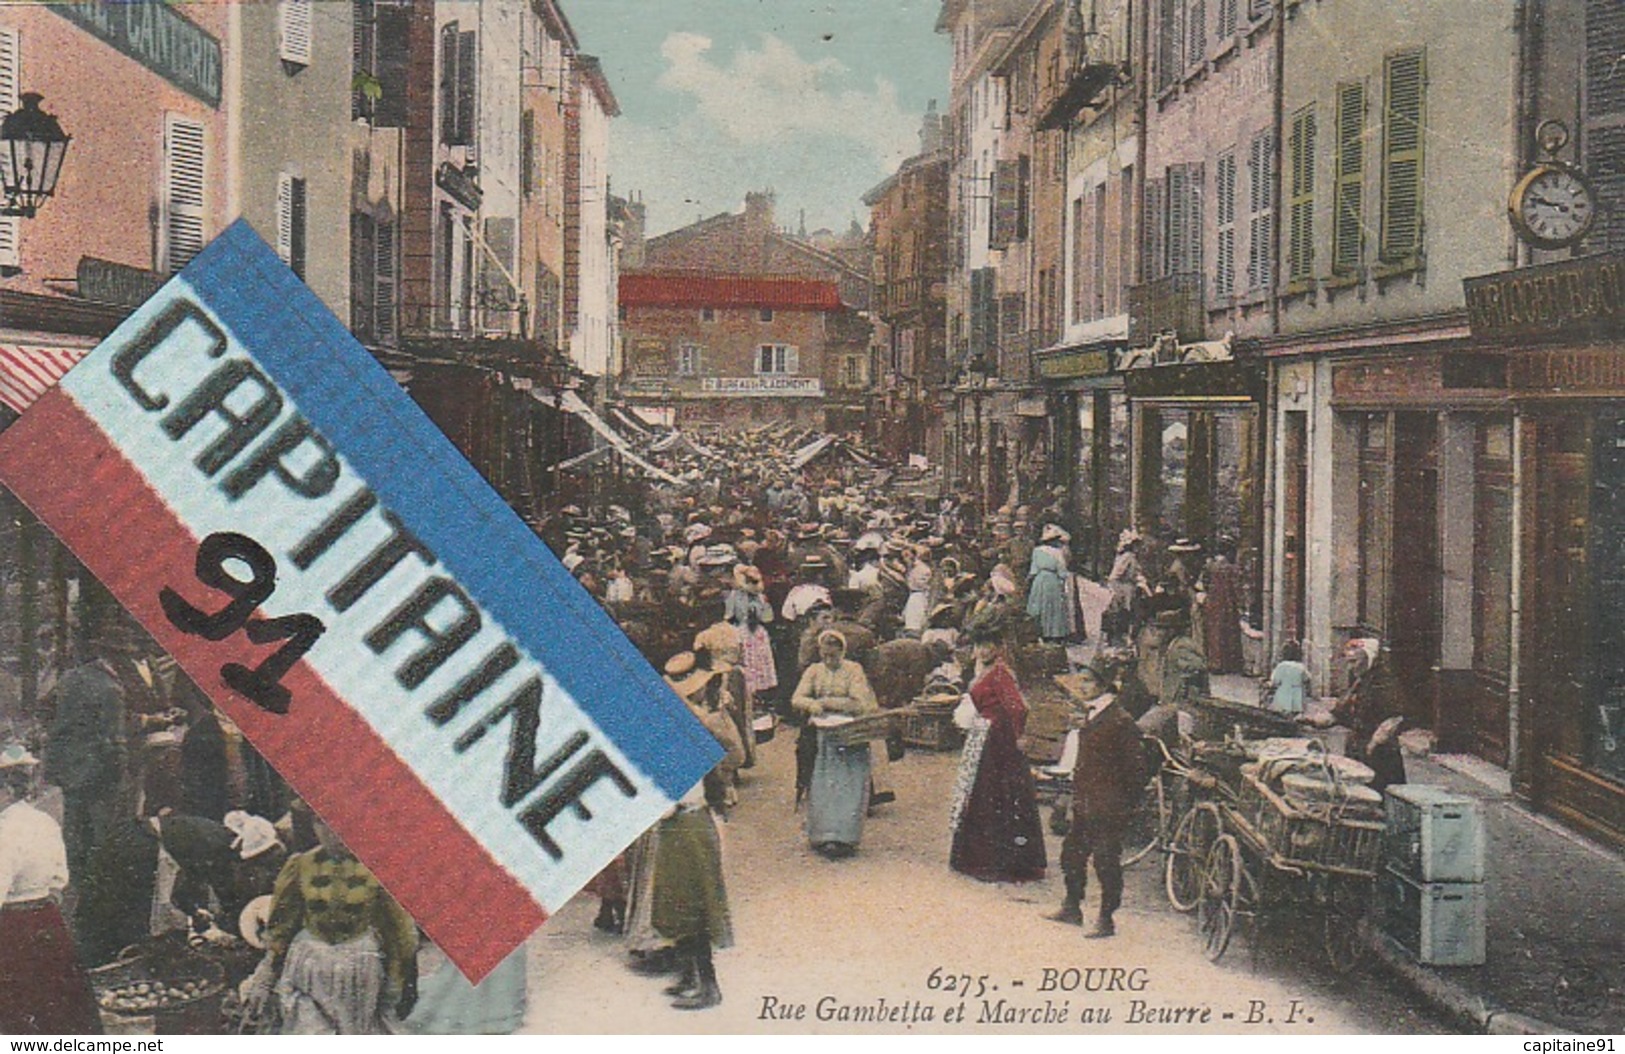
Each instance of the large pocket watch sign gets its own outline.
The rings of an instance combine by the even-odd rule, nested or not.
[[[0,435],[0,478],[66,543],[347,843],[467,975],[481,977],[705,774],[721,750],[602,611],[387,374],[244,222],[237,222]]]

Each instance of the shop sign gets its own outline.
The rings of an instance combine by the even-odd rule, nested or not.
[[[138,307],[154,294],[164,282],[164,277],[153,271],[87,256],[80,259],[76,271],[76,289],[81,298],[102,303],[131,307]]]
[[[1246,399],[1262,402],[1265,392],[1264,373],[1254,365],[1234,362],[1218,362],[1123,370],[1124,390],[1132,398]]]
[[[1112,369],[1111,354],[1107,349],[1081,350],[1064,350],[1051,353],[1040,353],[1037,357],[1038,370],[1042,378],[1055,380],[1093,377],[1110,373]]]
[[[706,377],[701,380],[700,391],[708,395],[756,397],[815,397],[823,394],[821,379],[814,377],[776,376],[757,376],[753,377]]]
[[[217,39],[164,2],[111,2],[107,0],[55,0],[42,6],[61,15],[110,46],[211,107],[218,107],[221,100],[222,67],[221,46]]]
[[[442,162],[436,172],[435,181],[437,186],[470,211],[479,211],[483,198],[483,193],[470,169],[457,167],[448,162]]]
[[[1625,318],[1625,256],[1601,255],[1463,279],[1463,283],[1470,327],[1475,337],[1509,337],[1556,335],[1619,325]]]
[[[380,366],[247,224],[239,220],[0,434],[0,480],[49,526],[360,858],[467,976],[481,978],[695,785],[720,757],[720,747],[586,592]]]

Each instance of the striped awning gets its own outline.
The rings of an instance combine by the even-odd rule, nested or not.
[[[90,350],[86,348],[71,348],[34,345],[0,344],[0,402],[19,413],[23,412],[57,383]]]

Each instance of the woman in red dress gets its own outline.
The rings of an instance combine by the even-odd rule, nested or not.
[[[1031,769],[1017,742],[1025,727],[1027,708],[1016,679],[1003,658],[997,638],[982,632],[975,641],[976,668],[968,696],[977,711],[969,729],[955,789],[951,821],[954,832],[949,866],[982,881],[1031,881],[1043,878],[1047,861]]]

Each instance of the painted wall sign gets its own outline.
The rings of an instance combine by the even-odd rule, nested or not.
[[[465,973],[481,977],[704,775],[721,749],[587,594],[380,367],[243,221],[224,233],[0,436],[0,479],[57,533],[345,840]]]
[[[757,377],[706,377],[701,380],[700,391],[706,394],[741,396],[818,396],[823,393],[821,378],[788,376],[780,377],[761,376]]]
[[[218,107],[221,101],[222,55],[220,41],[166,3],[108,2],[104,0],[53,0],[47,7],[211,107]]]

